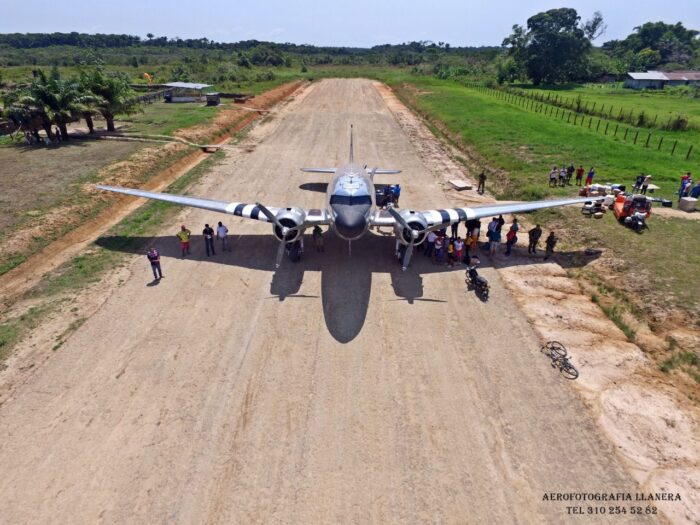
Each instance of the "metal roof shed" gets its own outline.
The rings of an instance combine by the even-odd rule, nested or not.
[[[166,102],[202,102],[207,99],[203,91],[214,86],[201,83],[175,82],[165,84],[165,86],[171,90],[169,95],[166,93]]]

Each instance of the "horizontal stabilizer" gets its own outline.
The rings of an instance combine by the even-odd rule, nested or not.
[[[301,168],[301,171],[315,173],[328,173],[332,174],[336,172],[336,168]]]
[[[369,173],[380,174],[396,174],[401,173],[401,170],[397,169],[383,169],[375,168],[373,169],[367,169],[368,174]]]

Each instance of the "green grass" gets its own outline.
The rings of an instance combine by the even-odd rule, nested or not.
[[[663,361],[659,367],[661,371],[667,374],[676,369],[682,370],[692,377],[696,382],[700,383],[700,359],[696,353],[689,351],[675,351],[672,355]]]
[[[653,182],[662,188],[655,195],[671,198],[676,190],[682,172],[694,170],[694,158],[686,162],[680,154],[673,157],[666,153],[642,147],[623,140],[619,133],[617,138],[601,135],[585,127],[579,127],[535,113],[451,81],[443,81],[427,77],[395,76],[389,83],[399,88],[399,94],[422,114],[443,124],[450,133],[456,136],[465,144],[475,149],[487,165],[509,172],[508,180],[500,186],[492,182],[489,189],[497,195],[510,198],[534,197],[539,198],[545,194],[572,195],[573,189],[548,189],[546,176],[552,165],[583,164],[586,169],[594,165],[597,173],[595,182],[619,182],[629,184],[639,172],[651,173],[654,178]],[[417,95],[401,89],[402,82],[408,82],[427,94]]]
[[[700,128],[700,98],[695,98],[684,91],[676,88],[660,90],[645,90],[641,91],[623,88],[618,84],[599,86],[587,85],[570,85],[547,89],[535,88],[531,86],[517,86],[518,88],[538,93],[556,95],[573,102],[580,96],[582,102],[587,103],[588,109],[592,108],[595,102],[597,111],[604,105],[606,114],[612,106],[612,117],[619,115],[620,110],[627,116],[631,111],[633,115],[638,115],[642,110],[652,123],[657,115],[657,124],[667,124],[669,117],[684,115],[688,117],[690,124]]]
[[[123,125],[128,132],[147,134],[172,135],[174,131],[184,128],[211,122],[223,106],[207,106],[200,104],[155,102],[155,103],[142,105],[143,112],[120,118],[119,123]]]

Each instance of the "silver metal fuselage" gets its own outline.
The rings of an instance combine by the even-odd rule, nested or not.
[[[337,235],[346,240],[350,241],[358,239],[364,235],[369,229],[376,205],[374,184],[371,176],[367,173],[366,168],[351,162],[336,169],[335,174],[328,186],[326,208],[331,220],[331,225]]]

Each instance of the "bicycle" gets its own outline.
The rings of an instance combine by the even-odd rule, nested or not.
[[[560,372],[568,379],[575,380],[579,375],[578,371],[568,358],[568,353],[564,345],[556,341],[550,341],[541,347],[541,351],[547,354],[552,361],[551,366],[553,367],[558,367]]]

